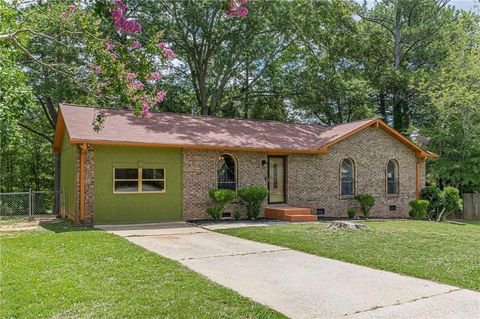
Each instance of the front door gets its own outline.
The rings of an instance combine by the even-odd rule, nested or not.
[[[269,156],[268,161],[268,179],[269,199],[269,203],[285,203],[286,178],[285,169],[285,156]]]

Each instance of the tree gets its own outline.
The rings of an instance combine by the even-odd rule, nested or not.
[[[426,78],[423,83],[422,87],[431,106],[420,111],[417,117],[423,119],[420,123],[420,133],[431,138],[428,143],[429,148],[441,156],[437,159],[429,163],[430,179],[437,180],[441,186],[453,186],[463,191],[480,191],[480,53],[478,49],[480,45],[480,21],[479,16],[465,13],[454,28],[456,41],[449,49],[445,61],[432,77]]]
[[[225,110],[228,114],[232,103],[239,102],[245,103],[244,108],[248,109],[254,97],[271,94],[271,89],[256,88],[256,84],[262,81],[262,77],[281,56],[281,52],[290,45],[291,40],[281,32],[280,19],[274,14],[284,14],[285,5],[279,2],[266,0],[248,3],[251,13],[254,7],[254,13],[237,19],[233,19],[223,14],[222,3],[211,1],[173,1],[139,2],[138,14],[148,27],[165,31],[163,35],[167,42],[175,47],[178,60],[175,65],[170,65],[170,73],[174,76],[169,77],[171,87],[184,91],[186,86],[191,90],[190,99],[191,111],[198,111],[202,114],[221,114]]]
[[[446,6],[450,0],[383,0],[375,3],[371,10],[364,6],[353,10],[364,22],[382,30],[380,42],[385,47],[377,49],[386,59],[383,67],[387,68],[386,77],[381,77],[383,81],[387,81],[387,86],[380,86],[378,94],[379,108],[385,119],[390,112],[393,123],[393,127],[406,134],[411,124],[412,112],[418,103],[416,85],[419,70],[427,71],[439,63],[449,45],[449,38],[444,34],[455,21],[455,10]],[[387,105],[387,97],[390,101]],[[391,112],[386,110],[391,108]]]

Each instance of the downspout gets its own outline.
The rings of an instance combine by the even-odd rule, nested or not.
[[[416,162],[416,198],[417,200],[420,199],[420,193],[421,189],[420,182],[420,173],[421,165],[425,162],[425,158],[418,158]]]
[[[86,142],[81,145],[80,162],[80,202],[79,219],[80,223],[83,223],[84,219],[85,196],[85,159],[87,148]]]

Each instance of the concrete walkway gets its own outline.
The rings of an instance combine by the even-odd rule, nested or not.
[[[104,226],[100,228],[121,236],[146,249],[177,261],[218,283],[262,304],[266,305],[292,318],[419,318],[449,318],[476,319],[480,318],[480,293],[460,288],[374,269],[312,255],[277,246],[259,243],[217,233],[198,227],[182,223],[132,226]]]

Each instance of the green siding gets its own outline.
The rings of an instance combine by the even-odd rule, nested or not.
[[[70,215],[75,216],[76,187],[75,182],[75,174],[76,146],[70,144],[66,132],[63,138],[61,150],[60,183],[60,188],[62,192],[62,205],[64,210]]]
[[[182,220],[182,151],[178,149],[172,149],[137,147],[103,146],[96,145],[95,149],[94,162],[94,224],[134,223],[163,222]],[[128,167],[136,168],[140,166],[164,167],[166,171],[166,193],[151,193],[113,194],[113,167]]]

